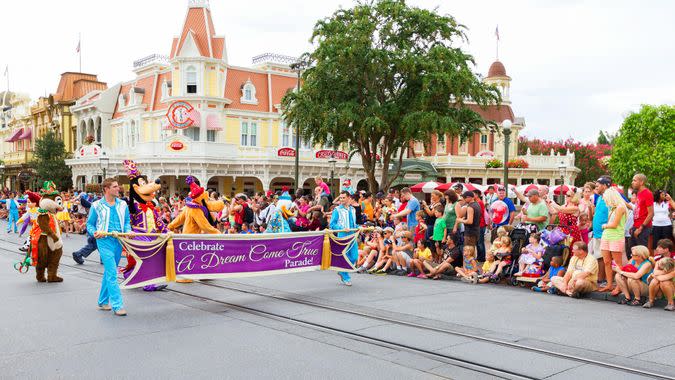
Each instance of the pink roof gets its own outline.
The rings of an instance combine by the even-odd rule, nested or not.
[[[222,48],[225,41],[215,41],[219,39],[215,37],[215,29],[212,21],[210,9],[202,7],[196,7],[194,8],[189,8],[185,20],[180,36],[173,40],[170,58],[174,58],[181,49],[188,35],[191,35],[202,57],[222,58]]]
[[[220,123],[219,118],[217,114],[210,113],[207,116],[206,122],[207,130],[223,130],[223,128]]]
[[[5,142],[13,142],[18,140],[23,131],[20,127],[19,129],[14,130],[9,138],[5,139]]]
[[[30,139],[32,136],[32,128],[30,127],[26,127],[21,135],[17,140]]]
[[[226,87],[224,97],[233,101],[227,108],[264,112],[269,112],[269,105],[267,79],[267,74],[247,70],[238,68],[228,68],[227,72]],[[247,104],[243,104],[239,101],[242,95],[242,86],[250,79],[256,90],[257,105]]]

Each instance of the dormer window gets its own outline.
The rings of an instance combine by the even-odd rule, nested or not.
[[[119,108],[121,108],[125,107],[125,96],[124,94],[120,94],[118,98]]]
[[[258,101],[256,97],[256,89],[249,77],[246,83],[241,86],[242,96],[239,101],[243,104],[248,104],[257,105]]]
[[[161,94],[162,99],[166,98],[170,96],[171,96],[171,91],[172,85],[171,81],[164,80],[162,83]]]
[[[189,66],[186,71],[186,93],[189,94],[197,94],[197,74],[196,70],[194,66]]]

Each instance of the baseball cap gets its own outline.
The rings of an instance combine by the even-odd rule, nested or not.
[[[451,187],[454,189],[463,189],[463,185],[461,183],[457,183]]]
[[[498,186],[497,189],[497,191],[505,191],[505,188],[502,186]]]
[[[611,180],[609,177],[605,176],[602,176],[596,180],[596,183],[598,183],[602,184],[606,186],[611,186]]]
[[[538,196],[540,195],[538,190],[534,189],[532,189],[526,193],[528,197],[533,196]]]

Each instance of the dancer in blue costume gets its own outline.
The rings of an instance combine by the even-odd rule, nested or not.
[[[339,196],[339,205],[333,211],[330,222],[330,229],[334,230],[353,229],[358,228],[356,221],[355,209],[350,205],[351,199],[348,191],[342,191]],[[347,248],[346,246],[346,257],[354,264],[358,258],[358,246],[355,238]],[[347,286],[352,286],[350,273],[346,272],[338,272],[342,283]],[[357,232],[338,232],[336,237],[342,237],[351,236]]]
[[[14,233],[18,233],[18,229],[17,225],[19,218],[19,203],[25,203],[25,200],[17,198],[17,194],[15,192],[11,192],[10,197],[0,202],[4,202],[8,211],[8,216],[7,233],[10,233],[12,228]]]
[[[291,211],[294,205],[290,196],[286,190],[275,203],[275,210],[271,217],[271,218],[265,231],[267,233],[278,233],[291,232],[291,229],[287,220],[287,219],[293,215]]]

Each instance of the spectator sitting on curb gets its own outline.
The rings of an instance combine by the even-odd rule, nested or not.
[[[567,271],[563,277],[555,276],[551,279],[551,283],[559,292],[575,298],[579,298],[597,289],[597,282],[598,266],[597,259],[593,256],[588,254],[588,249],[585,243],[579,241],[574,243],[572,251],[574,255],[570,260]]]

